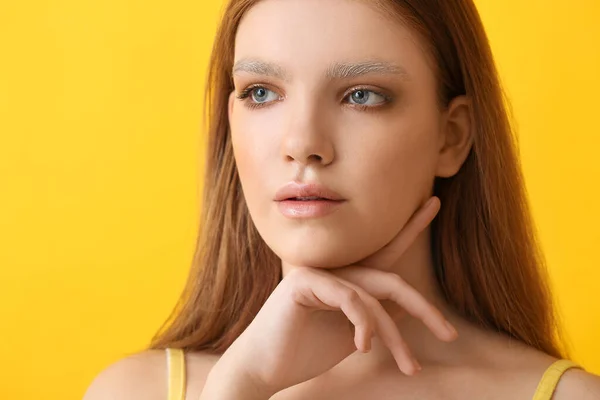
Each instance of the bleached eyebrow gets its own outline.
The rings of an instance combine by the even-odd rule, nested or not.
[[[330,79],[346,79],[370,74],[389,75],[398,75],[407,81],[410,77],[405,68],[399,65],[383,61],[362,61],[360,62],[354,62],[334,63],[325,71],[325,76]],[[243,71],[251,74],[271,77],[287,81],[291,80],[291,74],[283,68],[276,64],[255,59],[242,59],[235,63],[233,70],[233,75]]]
[[[350,63],[335,63],[327,70],[326,75],[329,78],[345,79],[370,74],[389,74],[400,75],[404,78],[408,78],[408,73],[402,66],[388,62],[376,61],[362,61],[364,62]]]
[[[284,69],[279,66],[275,64],[258,60],[252,59],[242,59],[235,63],[233,70],[233,74],[241,72],[245,72],[250,73],[256,75],[267,76],[276,78],[287,81],[290,79],[289,75]]]

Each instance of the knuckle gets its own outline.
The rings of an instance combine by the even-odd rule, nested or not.
[[[345,302],[350,303],[355,303],[359,301],[360,301],[360,296],[357,291],[354,290],[350,288],[348,288],[348,289],[344,291],[343,298]]]
[[[301,298],[304,296],[302,292],[306,289],[311,287],[310,271],[305,267],[299,267],[291,270],[286,276],[284,280],[287,282],[287,287],[294,293],[294,297],[297,301],[296,297]]]
[[[375,310],[381,308],[383,311],[383,307],[379,301],[373,297],[367,294],[362,299],[364,304],[368,307]]]
[[[393,299],[395,303],[400,304],[405,306],[409,305],[407,304],[408,298],[406,292],[402,290],[395,290],[392,294],[391,298]]]
[[[394,273],[390,273],[389,276],[389,277],[391,284],[398,288],[404,288],[406,284],[406,283],[399,275]]]
[[[299,281],[297,280],[302,280],[309,276],[310,272],[310,268],[304,267],[294,267],[287,275],[288,279]]]
[[[305,300],[305,294],[297,287],[295,287],[291,292],[291,296],[292,300],[296,303],[303,304],[303,303]]]

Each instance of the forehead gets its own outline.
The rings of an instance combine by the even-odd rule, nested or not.
[[[365,1],[351,0],[262,0],[255,5],[244,15],[237,32],[235,44],[235,61],[252,60],[263,60],[284,68],[280,73],[318,70],[322,73],[341,63],[376,62],[398,66],[408,75],[419,74],[420,70],[428,68],[425,51],[416,34],[398,19],[384,15],[381,10]]]

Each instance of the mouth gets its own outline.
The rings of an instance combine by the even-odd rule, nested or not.
[[[284,216],[294,219],[300,219],[319,218],[330,214],[340,209],[341,205],[347,201],[339,194],[323,185],[317,184],[300,184],[295,182],[291,182],[280,189],[277,193],[274,200],[278,203],[279,210]]]
[[[296,182],[290,182],[278,190],[274,199],[276,201],[341,201],[345,200],[341,195],[324,185],[316,183],[305,184]]]
[[[309,201],[342,201],[340,200],[334,200],[327,198],[315,196],[310,196],[306,197],[293,197],[282,200],[280,201],[302,201],[300,202]]]

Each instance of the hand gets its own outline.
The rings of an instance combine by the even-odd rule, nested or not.
[[[401,371],[409,375],[414,374],[420,368],[400,334],[393,320],[381,305],[380,300],[391,300],[408,313],[421,320],[440,340],[449,341],[456,339],[456,332],[445,319],[440,311],[396,274],[386,271],[405,251],[419,234],[433,219],[439,210],[439,199],[434,197],[418,210],[395,238],[374,256],[364,261],[365,265],[354,265],[330,270],[302,267],[293,268],[274,290],[250,325],[223,355],[215,367],[217,371],[234,371],[237,377],[244,377],[244,381],[268,397],[282,390],[320,375],[333,367],[358,349],[363,352],[369,352],[372,335],[378,335],[391,352]]]

